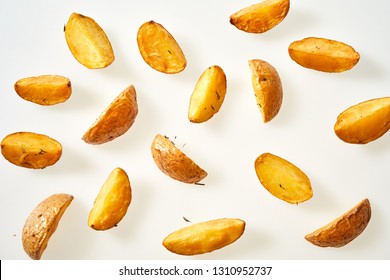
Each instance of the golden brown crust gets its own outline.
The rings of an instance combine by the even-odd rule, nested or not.
[[[56,230],[59,222],[62,216],[67,208],[73,200],[73,196],[68,194],[56,194],[47,198],[37,205],[25,222],[22,233],[22,243],[25,251],[33,260],[39,260],[47,246],[50,238]]]
[[[305,238],[307,240],[311,243],[318,246],[323,247],[341,247],[346,245],[352,241],[362,233],[368,224],[370,220],[371,216],[371,208],[370,203],[368,199],[365,199],[341,216],[324,226],[318,229],[312,233],[306,235]]]
[[[155,136],[155,137],[152,143],[151,148],[153,158],[156,164],[163,173],[176,180],[186,183],[196,183],[202,180],[207,176],[207,172],[201,168],[185,154],[175,146],[173,142],[166,137],[159,134]]]
[[[113,102],[106,108],[98,118],[85,133],[82,138],[86,143],[93,144],[102,144],[111,141],[127,132],[134,122],[138,113],[138,107],[136,93],[134,86],[131,85],[117,96]]]

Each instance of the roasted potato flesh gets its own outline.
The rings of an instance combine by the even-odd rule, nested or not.
[[[7,135],[1,142],[1,152],[5,159],[18,166],[33,169],[41,169],[55,164],[60,158],[62,154],[62,145],[56,140],[46,135],[32,132],[18,132]]]
[[[282,83],[278,73],[272,65],[265,61],[257,59],[253,59],[248,61],[251,72],[252,80],[252,84],[256,99],[257,105],[262,115],[262,119],[264,123],[271,121],[279,112],[281,107],[283,98],[283,94]]]
[[[128,131],[135,121],[138,111],[138,106],[135,87],[131,85],[120,93],[114,100],[101,114],[98,118],[84,134],[82,138],[86,143],[93,144],[102,144],[113,140]]]
[[[154,21],[149,21],[140,26],[137,35],[137,44],[142,57],[147,64],[154,69],[160,72],[168,74],[173,74],[178,73],[184,70],[187,64],[185,56],[181,48],[173,36],[166,30],[164,26]]]
[[[38,261],[47,247],[49,240],[56,230],[60,220],[65,211],[73,200],[73,196],[68,194],[55,194],[50,196],[37,205],[25,222],[22,233],[22,242],[24,250],[29,256],[31,258]]]
[[[176,180],[186,183],[197,183],[203,179],[207,176],[207,172],[201,168],[191,159],[179,149],[175,145],[169,138],[159,134],[155,136],[155,137],[152,143],[151,148],[152,155],[155,162],[158,167],[163,173]]]
[[[370,203],[368,199],[364,199],[359,203],[351,209],[336,219],[322,227],[316,230],[312,233],[306,235],[305,238],[307,240],[311,243],[317,246],[324,247],[341,247],[346,245],[352,241],[357,237],[364,231],[370,220],[371,216],[371,208]]]
[[[111,44],[106,34],[96,21],[90,17],[77,13],[72,13],[67,22],[64,28],[66,42],[72,54],[78,62],[88,68],[93,69],[105,68],[111,64],[115,58],[114,52]]]
[[[293,164],[286,160],[270,153],[264,153],[257,158],[255,162],[255,168],[257,176],[262,185],[273,195],[278,198],[292,204],[300,203],[310,199],[313,195],[310,181],[306,174]]]
[[[339,138],[345,142],[353,144],[366,144],[379,138],[385,134],[390,128],[390,97],[384,97],[382,98],[378,98],[365,101],[350,107],[341,113],[337,118],[337,120],[334,126],[334,131]]]
[[[14,88],[17,94],[22,98],[28,101],[41,105],[52,105],[64,102],[70,97],[72,91],[71,84],[70,80],[65,77],[57,75],[40,75],[42,76],[29,77],[20,79],[15,83]]]
[[[332,73],[342,72],[352,69],[358,62],[361,56],[352,47],[342,42],[325,38],[309,37],[301,40],[295,41],[290,44],[288,50],[291,59],[303,67],[320,71]]]
[[[263,33],[273,28],[281,22],[287,15],[289,11],[290,4],[290,0],[266,0],[261,2],[247,7],[235,13],[230,16],[230,23],[240,30],[250,33]]]
[[[234,242],[241,237],[245,229],[245,221],[240,219],[228,218],[223,218],[199,223],[186,227],[180,229],[168,235],[163,241],[163,246],[171,252],[182,255],[195,255],[207,253],[220,249]]]
[[[208,68],[204,71],[199,79],[191,96],[188,114],[188,119],[192,122],[196,123],[200,123],[204,122],[208,120],[216,114],[220,109],[224,100],[226,93],[227,89],[227,85],[226,76],[222,68],[216,65],[215,65]]]
[[[132,198],[132,191],[130,181],[126,172],[120,168],[115,168],[110,174],[103,185],[96,198],[93,207],[90,212],[88,220],[88,224],[92,229],[99,230],[106,230],[118,225],[118,224],[126,214]]]

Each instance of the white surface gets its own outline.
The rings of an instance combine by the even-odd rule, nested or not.
[[[388,201],[390,190],[388,170],[390,159],[390,134],[366,145],[353,145],[342,142],[334,135],[333,128],[337,115],[346,108],[364,100],[389,95],[390,66],[388,53],[390,42],[387,29],[390,25],[389,4],[383,1],[291,1],[290,13],[277,27],[264,34],[246,34],[229,24],[229,16],[234,12],[257,1],[48,1],[0,1],[1,74],[0,79],[0,138],[17,131],[30,131],[47,134],[63,144],[63,156],[57,164],[42,170],[31,170],[15,166],[0,157],[0,259],[28,259],[21,245],[21,232],[25,219],[39,202],[51,194],[65,192],[76,197],[64,215],[44,254],[42,259],[390,259],[390,205]],[[194,223],[222,217],[243,218],[248,223],[244,235],[234,244],[209,254],[191,257],[182,257],[168,252],[161,244],[164,237],[176,229],[189,225],[183,217]],[[263,152],[270,152],[285,158],[301,168],[311,179],[314,195],[312,199],[297,206],[286,203],[274,197],[261,186],[255,174],[254,161]],[[107,69],[90,70],[78,63],[71,54],[65,42],[63,27],[72,12],[82,13],[95,19],[105,30],[114,48],[116,59]],[[290,59],[287,49],[290,42],[310,36],[324,37],[342,41],[354,47],[361,54],[361,60],[353,70],[337,74],[329,74],[302,68]],[[87,226],[87,218],[95,198],[106,177],[117,166],[126,170],[132,183],[133,199],[126,216],[115,229],[98,233]],[[188,60],[187,68],[179,74],[167,75],[153,70],[142,59],[136,44],[136,35],[139,25],[152,19],[165,26],[179,42]],[[88,145],[81,140],[81,136],[108,104],[129,84],[134,84],[138,94],[139,114],[134,124],[126,134],[109,143],[97,146]],[[337,249],[316,247],[306,241],[304,235],[333,220],[366,197],[370,199],[372,206],[372,219],[364,233],[347,246]],[[150,144],[157,132],[173,138],[179,147],[209,173],[204,187],[184,184],[167,177],[154,164],[150,151]],[[193,125],[186,119],[190,95],[201,73],[214,63],[225,69],[228,81],[228,91],[221,111],[206,123]],[[277,69],[283,82],[284,100],[278,116],[268,124],[263,124],[253,94],[247,61],[254,58],[266,60]],[[68,102],[50,107],[43,107],[23,100],[13,90],[14,83],[20,78],[43,74],[57,74],[70,77],[74,92]]]

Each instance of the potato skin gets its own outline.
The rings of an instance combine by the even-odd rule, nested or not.
[[[290,5],[290,0],[266,0],[261,2],[247,7],[243,9],[238,11],[230,16],[230,23],[240,30],[250,33],[263,33],[273,28],[281,22],[287,15],[289,11]]]
[[[120,93],[114,100],[101,114],[98,118],[84,134],[82,138],[87,144],[102,144],[113,140],[128,131],[135,121],[138,111],[138,107],[136,93],[134,86],[131,85]]]
[[[18,132],[7,135],[1,142],[1,150],[2,154],[9,162],[18,166],[33,169],[41,169],[53,165],[61,158],[62,152],[62,145],[57,140],[53,139],[46,135],[32,132]]]
[[[47,106],[65,102],[71,95],[72,90],[71,83],[69,79],[65,77],[57,75],[40,75],[42,76],[29,77],[20,79],[15,83],[14,88],[16,93],[22,98],[28,101],[41,105]]]
[[[79,63],[90,69],[95,69],[104,68],[110,65],[115,59],[113,48],[104,30],[90,17],[77,13],[72,13],[69,18],[64,28],[65,38],[68,46],[72,54]]]
[[[126,172],[120,168],[115,168],[110,174],[106,180],[95,200],[93,207],[90,212],[88,222],[89,227],[96,230],[107,230],[117,225],[123,218],[126,214],[132,198],[132,191],[130,181]]]
[[[187,64],[185,56],[181,48],[173,36],[166,30],[164,26],[152,20],[141,25],[137,34],[137,42],[140,53],[145,62],[151,67],[156,70],[163,73],[170,74],[178,73],[184,70]]]
[[[220,109],[224,100],[226,94],[227,88],[227,83],[226,76],[223,70],[220,66],[214,65],[205,70],[202,74],[198,81],[192,94],[190,99],[190,103],[188,113],[188,118],[191,122],[196,123],[201,123],[206,121],[213,117]]]
[[[258,107],[262,115],[263,122],[266,123],[272,120],[279,112],[282,104],[283,98],[283,92],[282,83],[278,73],[272,65],[265,61],[258,59],[254,59],[248,61],[252,76],[252,84],[256,99]]]
[[[313,195],[310,180],[304,172],[288,161],[278,156],[268,153],[264,153],[255,160],[255,170],[258,178],[261,183],[271,194],[280,199],[289,203],[294,204],[300,203],[309,200]]]
[[[245,221],[240,219],[226,218],[197,223],[180,229],[168,235],[163,241],[163,246],[171,252],[182,255],[195,255],[207,253],[220,249],[234,242],[241,237],[245,230]]]
[[[173,144],[173,142],[166,137],[161,135],[162,134],[157,134],[154,139],[151,146],[151,150],[153,158],[156,164],[161,171],[165,174],[174,179],[182,182],[191,184],[199,182],[207,176],[207,172],[201,168],[186,155]]]
[[[323,72],[336,73],[343,72],[351,69],[357,64],[360,58],[360,54],[354,50],[351,46],[339,41],[323,38],[313,37],[309,37],[301,40],[295,41],[290,44],[288,50],[291,59],[303,67]]]
[[[369,222],[371,218],[371,208],[369,200],[366,198],[344,214],[338,218],[311,233],[306,235],[305,239],[311,243],[317,246],[324,247],[341,247],[346,245],[352,241],[362,233],[365,229]]]
[[[339,138],[345,142],[353,144],[367,144],[383,136],[390,128],[390,97],[382,97],[384,98],[379,98],[368,100],[352,106],[342,112],[337,118],[334,128],[335,133]]]
[[[37,260],[41,259],[42,254],[47,247],[49,240],[57,228],[59,222],[65,211],[73,200],[73,196],[68,194],[55,194],[50,196],[37,205],[25,222],[22,232],[22,243],[24,249],[31,259]]]

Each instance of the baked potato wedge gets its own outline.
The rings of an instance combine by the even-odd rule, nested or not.
[[[287,15],[289,11],[290,4],[290,0],[266,0],[261,2],[247,7],[240,10],[236,12],[230,16],[230,23],[240,30],[250,33],[263,33],[273,28],[281,22]]]
[[[103,185],[98,194],[89,215],[88,222],[89,227],[95,230],[106,230],[116,226],[123,218],[126,214],[132,198],[132,191],[130,181],[126,172],[120,168],[115,168],[110,174]]]
[[[216,114],[220,109],[224,100],[226,93],[227,89],[227,85],[226,76],[222,68],[216,65],[213,65],[205,70],[200,77],[191,96],[190,101],[188,113],[188,119],[192,122],[196,123],[200,123],[204,122],[208,120]]]
[[[270,121],[278,114],[282,104],[283,96],[283,92],[282,83],[278,73],[272,65],[265,61],[258,59],[254,59],[248,61],[252,79],[252,84],[256,99],[257,105],[262,115],[262,119],[265,124]]]
[[[39,260],[47,247],[49,240],[56,230],[59,223],[65,211],[71,203],[73,199],[73,196],[68,194],[54,194],[45,199],[40,203],[36,207],[28,217],[24,225],[22,232],[22,242],[24,250],[31,259]]]
[[[68,46],[72,54],[77,61],[89,69],[95,69],[104,68],[110,65],[115,59],[115,55],[110,41],[103,29],[98,24],[95,20],[90,17],[77,13],[72,13],[69,18],[64,28],[65,38]]]
[[[333,73],[343,72],[352,69],[358,62],[360,58],[360,54],[352,47],[342,42],[324,38],[312,37],[308,37],[301,40],[295,41],[289,45],[288,50],[291,59],[303,67],[319,71]]]
[[[16,92],[19,96],[25,100],[41,105],[52,105],[64,102],[70,98],[72,90],[71,83],[69,79],[65,77],[57,75],[40,75],[42,76],[29,77],[20,79],[14,84],[14,88]]]
[[[151,67],[156,70],[163,73],[170,74],[178,73],[184,70],[187,64],[185,56],[181,48],[173,36],[167,31],[163,25],[151,20],[141,25],[137,34],[137,42],[140,53],[145,62]]]
[[[116,97],[112,103],[105,109],[97,119],[84,134],[82,138],[86,143],[93,144],[102,144],[111,141],[127,132],[134,122],[138,113],[138,107],[136,93],[134,86],[130,85]]]
[[[305,235],[305,239],[311,243],[317,246],[324,247],[341,247],[346,245],[352,241],[357,237],[364,231],[370,220],[371,216],[371,208],[370,203],[368,199],[365,199],[345,213],[331,222],[309,234]]]
[[[1,151],[3,156],[11,163],[18,166],[33,169],[41,169],[53,165],[61,158],[62,152],[62,145],[56,140],[46,135],[32,132],[15,132],[4,137],[1,143]]]
[[[245,221],[234,218],[224,218],[222,219],[212,220],[191,225],[180,229],[168,235],[163,241],[163,245],[167,250],[180,255],[195,255],[207,253],[220,249],[236,241],[241,237],[245,230]]]
[[[309,179],[306,174],[293,164],[286,160],[270,153],[264,153],[255,160],[255,170],[260,183],[274,196],[282,200],[292,204],[297,204],[309,200],[313,195],[311,184]]]
[[[151,146],[151,150],[154,161],[159,169],[165,174],[174,179],[182,182],[191,184],[193,183],[197,183],[203,179],[207,176],[207,172],[200,167],[191,159],[179,149],[175,145],[168,137],[157,134],[154,139]]]
[[[379,138],[385,134],[390,128],[390,97],[383,97],[381,98],[371,99],[352,106],[343,111],[337,118],[334,128],[335,133],[339,138],[345,142],[353,144],[366,144]]]

